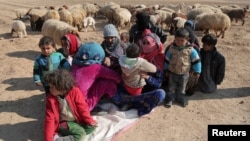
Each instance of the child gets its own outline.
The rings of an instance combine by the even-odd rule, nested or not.
[[[43,79],[44,75],[49,72],[59,68],[60,66],[61,61],[65,58],[64,57],[61,53],[55,51],[56,47],[55,43],[52,38],[48,37],[49,36],[45,36],[41,38],[39,42],[39,48],[41,49],[41,53],[40,55],[36,57],[34,64],[33,71],[33,77],[34,81],[37,86],[43,86],[47,95],[49,92],[49,88],[48,84],[45,83]]]
[[[189,33],[185,28],[181,28],[176,31],[175,36],[174,44],[169,48],[165,55],[165,67],[164,71],[166,72],[165,74],[168,79],[168,86],[165,107],[170,108],[172,104],[172,102],[176,100],[181,106],[185,107],[188,103],[187,99],[185,97],[185,93],[186,85],[188,81],[190,69],[192,66],[192,72],[193,70],[195,76],[199,77],[199,75],[201,72],[201,65],[199,56],[197,52],[189,42],[188,43],[189,37]]]
[[[124,84],[123,84],[128,93],[132,95],[137,95],[141,94],[143,86],[146,85],[145,79],[141,77],[141,74],[142,72],[147,73],[147,72],[154,73],[156,72],[156,66],[144,59],[140,57],[139,56],[140,52],[140,48],[135,44],[130,44],[126,50],[126,56],[124,56],[120,57],[119,62],[119,63],[121,66],[122,73],[122,77]]]
[[[217,43],[217,39],[215,35],[211,34],[208,34],[202,37],[202,39],[203,47],[200,52],[202,65],[202,72],[199,79],[198,84],[198,89],[203,92],[206,93],[212,93],[216,91],[217,89],[217,85],[221,84],[222,80],[223,81],[225,74],[225,58],[221,53],[217,51],[216,47],[215,47]]]
[[[74,80],[69,72],[63,69],[59,69],[52,72],[46,74],[44,79],[46,83],[50,86],[50,93],[46,99],[46,105],[45,126],[44,130],[45,136],[45,141],[62,140],[70,139],[76,141],[82,141],[86,135],[90,133],[94,130],[97,125],[96,121],[91,117],[88,106],[85,101],[85,98],[80,90],[74,84]]]
[[[57,48],[57,52],[61,53],[65,58],[66,59],[64,59],[60,62],[60,66],[61,66],[66,69],[69,70],[70,70],[71,66],[72,66],[72,62],[73,58],[69,55],[69,52],[67,48],[62,47],[58,49]]]
[[[132,43],[129,42],[129,33],[127,32],[123,32],[120,34],[120,38],[121,42],[127,46],[128,46]]]

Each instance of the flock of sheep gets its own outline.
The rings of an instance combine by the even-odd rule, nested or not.
[[[52,6],[48,7],[43,6],[31,8],[29,10],[25,9],[16,9],[16,15],[18,20],[13,21],[11,33],[14,36],[22,37],[27,35],[25,23],[21,20],[28,18],[30,21],[31,31],[41,31],[42,35],[46,35],[52,37],[59,46],[60,44],[60,38],[63,34],[72,33],[79,36],[79,32],[83,30],[87,32],[89,26],[92,26],[93,30],[95,30],[95,19],[99,16],[105,17],[109,23],[113,23],[119,30],[123,28],[129,28],[134,21],[135,23],[135,13],[142,11],[147,12],[150,16],[150,20],[155,24],[161,26],[165,30],[170,31],[171,34],[178,28],[183,27],[186,20],[193,20],[195,24],[195,30],[203,31],[206,33],[214,31],[218,37],[224,38],[225,32],[231,25],[234,19],[236,21],[241,20],[244,26],[245,19],[249,13],[249,6],[241,7],[237,5],[216,6],[196,4],[192,5],[185,5],[183,2],[176,5],[171,4],[165,5],[167,6],[154,4],[156,5],[147,6],[142,4],[134,5],[121,5],[113,2],[109,2],[102,6],[95,4],[87,3],[68,6],[64,5],[59,7]]]

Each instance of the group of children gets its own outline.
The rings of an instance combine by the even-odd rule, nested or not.
[[[94,42],[90,42],[82,44],[78,38],[72,34],[67,34],[62,37],[62,48],[57,50],[55,43],[52,38],[45,36],[40,39],[39,46],[41,50],[41,54],[36,59],[34,65],[34,81],[36,85],[44,87],[46,95],[46,110],[45,133],[45,140],[49,141],[54,140],[80,140],[93,131],[97,125],[96,121],[92,118],[90,113],[95,107],[101,98],[106,94],[116,104],[122,108],[137,108],[139,117],[151,112],[154,107],[165,101],[164,105],[169,109],[174,101],[184,107],[189,104],[185,96],[186,87],[191,74],[198,83],[197,89],[203,92],[213,92],[217,89],[216,85],[220,84],[224,78],[225,68],[225,58],[216,49],[217,38],[211,34],[205,35],[202,39],[203,47],[201,50],[194,48],[194,44],[197,40],[192,31],[192,22],[188,21],[187,25],[190,27],[191,31],[184,28],[178,29],[175,33],[175,39],[167,48],[163,54],[163,44],[166,40],[167,36],[160,28],[154,25],[149,21],[149,17],[144,13],[140,13],[135,16],[138,18],[136,24],[132,26],[129,32],[125,32],[119,35],[116,27],[112,24],[106,24],[103,30],[104,41],[100,44]],[[163,81],[167,82],[167,88],[163,89],[161,88]]]

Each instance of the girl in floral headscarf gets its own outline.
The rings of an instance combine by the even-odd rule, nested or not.
[[[99,44],[95,42],[89,42],[80,46],[74,58],[73,59],[71,71],[74,78],[75,78],[77,86],[79,87],[83,94],[87,97],[86,101],[89,107],[90,112],[102,97],[102,96],[106,94],[110,97],[111,97],[116,93],[117,89],[117,84],[121,82],[121,77],[119,74],[112,70],[106,67],[102,66],[103,58],[104,60],[105,55],[104,51],[100,44]]]
[[[120,106],[124,107],[134,108],[138,110],[138,116],[142,116],[149,113],[159,104],[164,101],[165,96],[165,92],[164,90],[160,88],[163,82],[164,56],[162,52],[163,46],[158,36],[150,31],[149,29],[146,29],[143,33],[141,40],[139,40],[139,44],[141,51],[140,56],[150,62],[156,66],[157,70],[155,73],[151,73],[141,72],[141,77],[145,79],[146,83],[147,84],[143,87],[142,92],[140,95],[134,96],[129,95],[127,91],[125,89],[121,88],[118,89],[118,93],[112,98],[113,101]]]

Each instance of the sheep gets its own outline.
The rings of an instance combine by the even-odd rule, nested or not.
[[[60,17],[60,21],[62,21],[68,23],[69,25],[73,25],[73,18],[72,14],[69,10],[65,9],[63,9],[58,12]]]
[[[49,19],[55,19],[60,20],[60,16],[57,10],[48,10],[44,16],[43,17],[44,22],[45,21]]]
[[[161,18],[159,14],[153,14],[155,15],[150,15],[150,20],[153,24],[158,25],[161,23]]]
[[[32,32],[33,31],[41,31],[42,26],[43,22],[44,21],[42,17],[48,12],[48,9],[44,8],[36,9],[38,8],[32,8],[25,14],[30,17],[30,23]]]
[[[234,19],[236,20],[236,24],[239,18],[242,22],[242,25],[244,25],[246,16],[247,16],[247,9],[245,8],[241,9],[243,8],[234,8],[230,10],[227,14],[230,18],[232,22],[233,18]]]
[[[170,29],[170,34],[173,35],[177,29],[182,28],[183,28],[185,23],[187,20],[187,19],[180,17],[175,17],[172,21],[172,23]]]
[[[195,22],[196,29],[194,30],[205,30],[205,34],[206,34],[210,31],[208,30],[214,30],[217,35],[218,30],[219,31],[221,32],[216,36],[219,37],[224,38],[225,31],[231,26],[231,22],[229,17],[226,14],[222,13],[213,13],[211,14],[202,14],[196,17]]]
[[[48,19],[50,20],[46,20],[43,25],[42,28],[41,34],[44,36],[48,36],[54,39],[54,40],[56,44],[61,46],[61,37],[66,34],[70,33],[75,34],[79,39],[80,37],[80,33],[79,35],[78,29],[64,22],[58,20],[52,19]]]
[[[181,11],[185,5],[184,3],[180,3],[177,5],[169,4],[165,7],[172,9],[176,12],[181,12]]]
[[[210,14],[214,13],[214,11],[209,8],[194,8],[196,9],[192,9],[188,14],[187,12],[187,19],[192,20],[193,20],[199,15],[203,13]]]
[[[16,19],[18,20],[19,18],[19,20],[23,18],[26,14],[28,11],[27,9],[19,8],[21,9],[17,9],[13,11],[16,13]]]
[[[83,26],[85,30],[86,33],[89,26],[91,26],[94,32],[96,30],[95,26],[95,22],[96,23],[94,18],[90,16],[89,16],[87,17],[83,20]]]
[[[222,13],[222,10],[219,8],[214,7],[209,5],[201,5],[196,8],[207,8],[212,10],[213,11],[215,12],[213,13]]]
[[[172,9],[166,7],[163,7],[159,9],[162,10],[173,13],[175,12],[177,12]]]
[[[72,13],[73,21],[73,26],[78,28],[78,31],[81,31],[82,27],[82,22],[84,18],[85,18],[87,14],[85,10],[82,8],[77,8],[79,9],[76,8],[74,9],[70,9],[68,10]]]
[[[117,27],[118,29],[119,30],[124,27],[129,27],[130,25],[130,23],[132,15],[128,9],[122,8],[117,8],[115,9],[111,9],[112,12],[110,13],[113,13],[113,17],[114,23]]]
[[[173,13],[162,10],[156,10],[155,13],[160,15],[161,19],[161,26],[163,29],[163,25],[166,24],[167,28],[171,28],[170,27],[172,20],[172,14]]]
[[[25,23],[20,20],[14,20],[12,24],[12,28],[11,31],[12,37],[16,37],[16,33],[17,33],[17,37],[22,38],[27,36],[26,27]]]
[[[137,4],[136,3],[135,8],[146,8],[147,6],[143,4]]]
[[[87,16],[97,17],[96,16],[97,12],[99,11],[99,7],[97,5],[88,3],[84,3],[86,4],[83,4],[83,10],[84,8],[87,14]]]
[[[111,12],[110,14],[111,10],[111,9],[120,8],[120,5],[116,4],[112,4],[110,5],[106,5],[100,8],[98,12],[101,16],[102,15],[107,18],[109,23],[113,23],[113,18],[112,20],[113,16]]]
[[[176,12],[172,14],[172,20],[176,17],[180,17],[186,19],[187,19],[187,15],[186,15],[183,13],[178,13]]]

